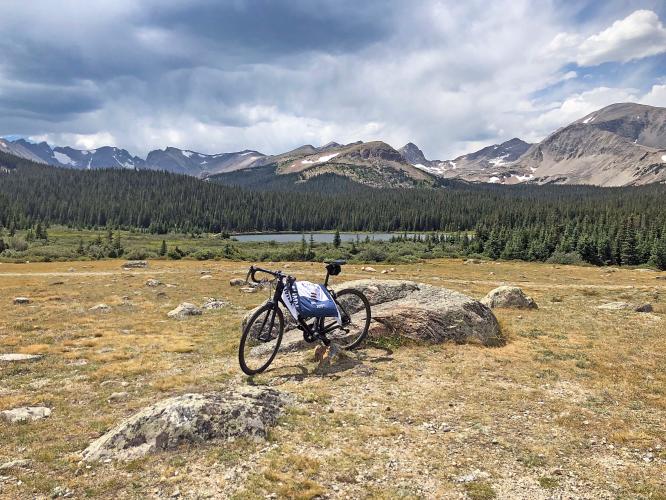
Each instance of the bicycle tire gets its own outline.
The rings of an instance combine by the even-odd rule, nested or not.
[[[239,363],[243,372],[248,375],[254,375],[265,371],[273,361],[278,352],[284,330],[284,317],[280,308],[275,305],[265,304],[254,313],[244,329],[239,346]],[[267,361],[257,368],[250,367],[245,355],[245,350],[248,340],[253,332],[252,328],[255,323],[262,318],[263,313],[269,313],[274,312],[269,328],[269,334],[271,333],[275,318],[277,317],[279,324],[275,340],[274,346]],[[267,315],[262,324],[262,330],[268,318]],[[261,331],[255,336],[260,337]]]
[[[354,349],[360,345],[367,336],[371,320],[371,309],[370,304],[366,296],[358,290],[354,289],[344,289],[336,293],[335,300],[341,310],[341,314],[343,321],[343,327],[346,321],[352,321],[352,315],[357,315],[357,320],[362,308],[365,312],[365,318],[361,318],[359,323],[360,333],[353,338],[348,344],[339,344],[343,349],[350,350]],[[361,301],[357,306],[361,306],[357,311],[346,311],[344,303],[344,296],[350,297],[354,296]]]

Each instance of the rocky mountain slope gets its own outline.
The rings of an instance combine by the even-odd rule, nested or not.
[[[416,185],[432,185],[435,179],[431,174],[412,165],[404,159],[400,152],[381,141],[359,142],[343,145],[331,143],[319,148],[308,144],[283,154],[261,158],[249,167],[258,169],[269,166],[275,167],[271,173],[278,176],[291,174],[297,182],[305,182],[323,174],[334,174],[368,186],[379,187],[412,187]]]
[[[0,139],[0,150],[30,160],[55,166],[82,169],[111,168],[143,169],[160,170],[202,177],[217,173],[228,172],[246,167],[265,156],[257,151],[246,150],[238,152],[209,155],[168,146],[165,150],[155,150],[150,152],[145,160],[137,156],[131,155],[127,150],[108,146],[87,150],[81,150],[69,147],[53,147],[45,142],[36,143],[21,139],[11,141]]]
[[[437,177],[478,182],[513,184],[527,182],[534,183],[591,184],[603,186],[637,185],[666,181],[666,109],[631,103],[612,104],[556,131],[538,144],[530,144],[517,138],[448,160],[428,160],[418,146],[410,142],[398,150],[381,141],[359,142],[343,145],[333,142],[320,147],[305,145],[284,153],[268,156],[253,150],[216,154],[204,154],[172,147],[151,151],[145,160],[116,147],[103,147],[91,150],[79,150],[69,147],[52,147],[46,143],[34,143],[24,140],[0,140],[0,151],[47,164],[75,168],[121,168],[163,170],[206,178],[239,170],[264,168],[260,176],[294,174],[295,182],[302,182],[322,174],[329,173],[375,187],[409,187],[423,183],[434,184]],[[251,175],[256,178],[257,169]]]
[[[237,152],[209,155],[187,150],[183,150],[172,147],[168,147],[163,150],[150,151],[142,168],[157,170],[165,170],[170,172],[186,174],[204,178],[210,175],[228,172],[248,167],[254,162],[266,156],[256,151],[248,150]]]
[[[519,158],[530,148],[531,144],[525,142],[517,137],[503,143],[489,146],[475,152],[460,156],[452,160],[427,160],[422,151],[414,143],[408,143],[399,150],[405,159],[415,166],[440,177],[449,178],[457,178],[471,181],[484,182],[496,182],[500,179],[498,169],[510,164]],[[523,182],[530,177],[517,176],[511,180],[517,182]]]
[[[538,144],[533,145],[519,160],[509,166],[509,170],[532,176],[534,183],[591,184],[605,186],[639,185],[657,182],[666,182],[666,108],[662,108],[630,103],[612,104],[590,114],[555,132]]]

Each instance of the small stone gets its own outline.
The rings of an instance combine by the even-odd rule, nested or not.
[[[116,392],[111,394],[108,399],[109,402],[115,402],[123,400],[129,397],[129,393],[124,391],[122,392]]]
[[[162,282],[156,279],[150,279],[145,282],[146,286],[151,287],[157,287],[163,284],[162,283]]]
[[[361,268],[361,271],[372,273],[373,273],[377,272],[375,268],[369,266],[365,266]]]
[[[234,279],[230,279],[229,284],[230,282],[230,286],[243,286],[247,284],[246,280],[239,278],[232,278]]]
[[[0,420],[3,420],[9,423],[17,423],[33,421],[49,417],[51,414],[51,409],[46,407],[22,407],[0,412]]]
[[[100,303],[90,308],[89,311],[94,312],[107,313],[111,311],[111,307],[109,305],[102,303]]]
[[[0,354],[0,361],[11,362],[30,361],[34,361],[42,358],[42,355],[31,354],[13,353],[8,354]]]
[[[209,274],[207,274],[202,276],[199,278],[202,280],[212,279],[212,276]]]
[[[226,301],[214,298],[208,298],[204,303],[202,306],[203,309],[212,310],[216,309],[220,309],[224,307],[229,304]]]
[[[255,287],[242,287],[244,288],[240,288],[240,291],[244,293],[254,293],[258,292],[259,289]]]
[[[30,304],[32,300],[26,297],[17,297],[13,299],[13,303],[17,305]]]
[[[147,261],[143,260],[133,260],[131,261],[127,261],[121,266],[125,269],[131,269],[146,268],[148,265]]]
[[[653,312],[653,306],[649,303],[645,303],[643,304],[637,305],[634,309],[634,311],[639,312],[646,313]]]
[[[197,307],[193,304],[184,302],[179,305],[179,306],[167,313],[167,317],[181,319],[189,316],[202,315],[202,310]]]
[[[0,464],[0,471],[4,471],[12,469],[21,468],[27,468],[31,464],[31,460],[25,459],[18,459]]]

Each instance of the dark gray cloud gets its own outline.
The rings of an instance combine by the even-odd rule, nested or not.
[[[641,41],[641,54],[632,64],[632,79],[622,77],[621,62],[611,78],[600,72],[598,78],[586,80],[575,75],[576,61],[613,59],[614,54],[586,57],[572,52],[573,43],[597,34],[641,7],[650,10],[649,2],[637,2],[633,10],[624,2],[607,2],[602,10],[591,2],[545,2],[424,0],[409,2],[398,0],[101,0],[94,2],[79,0],[4,0],[0,28],[0,134],[21,134],[87,148],[110,142],[140,154],[154,148],[174,145],[209,152],[254,148],[270,153],[307,143],[383,139],[397,146],[413,139],[432,157],[447,158],[469,149],[518,135],[534,140],[575,113],[617,95],[643,96],[635,91],[637,73],[641,89],[649,89],[652,101],[658,101],[664,72],[640,71],[652,34],[660,32],[652,17],[652,27]],[[606,84],[616,88],[615,92],[600,91]]]

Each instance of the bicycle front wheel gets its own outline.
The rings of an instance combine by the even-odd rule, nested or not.
[[[341,314],[342,324],[342,328],[334,330],[328,334],[329,339],[333,341],[344,349],[350,350],[359,346],[367,335],[371,319],[371,311],[369,301],[362,292],[354,289],[344,289],[336,294],[335,300],[338,305]]]
[[[265,304],[252,315],[243,332],[239,348],[239,363],[243,372],[248,375],[253,375],[265,371],[272,362],[278,352],[284,329],[284,318],[280,309],[275,305]]]

